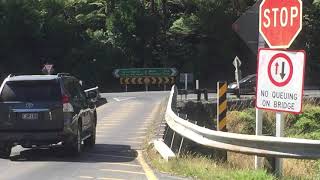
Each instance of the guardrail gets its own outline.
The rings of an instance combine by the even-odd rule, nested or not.
[[[272,156],[286,158],[294,158],[313,159],[320,158],[320,140],[312,140],[280,137],[248,135],[224,132],[211,130],[203,127],[198,126],[187,121],[177,116],[173,110],[175,109],[177,101],[177,88],[173,85],[170,95],[165,116],[165,119],[169,127],[175,132],[179,134],[185,138],[189,139],[199,144],[211,147],[230,151],[256,155],[263,156]]]

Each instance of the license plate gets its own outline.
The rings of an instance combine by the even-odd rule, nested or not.
[[[22,119],[27,120],[34,120],[38,119],[38,113],[23,113],[22,115]]]

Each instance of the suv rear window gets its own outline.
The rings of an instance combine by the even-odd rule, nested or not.
[[[4,101],[59,101],[61,98],[61,93],[60,86],[58,80],[50,80],[46,81],[9,81],[5,84],[3,89],[1,93],[1,100]]]

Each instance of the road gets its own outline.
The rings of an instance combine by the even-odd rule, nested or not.
[[[96,145],[93,149],[85,149],[83,153],[78,157],[68,157],[63,154],[62,147],[58,145],[50,148],[29,149],[25,149],[19,146],[13,148],[10,160],[0,159],[0,180],[19,180],[23,179],[38,180],[69,180],[88,179],[101,180],[142,179],[176,179],[176,178],[154,172],[147,164],[141,154],[142,146],[150,124],[155,116],[157,116],[157,107],[164,98],[169,95],[169,92],[142,92],[140,93],[125,93],[101,94],[110,102],[98,108],[97,140]]]

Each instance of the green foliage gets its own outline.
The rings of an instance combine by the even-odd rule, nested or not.
[[[195,33],[198,28],[199,30],[199,19],[196,15],[192,14],[189,16],[185,17],[181,17],[175,21],[171,27],[170,27],[169,31],[173,33],[188,35],[188,34]]]
[[[298,137],[310,139],[320,139],[320,125],[319,121],[320,117],[320,107],[318,106],[309,105],[305,105],[304,109],[304,113],[296,116],[291,121],[289,125],[288,136]]]
[[[233,31],[231,27],[234,21],[250,6],[256,1],[252,0],[238,0],[234,1],[218,0],[163,0],[159,1],[117,0],[31,0],[26,1],[16,0],[2,0],[0,4],[0,60],[1,79],[10,73],[40,73],[41,66],[45,63],[53,63],[57,72],[65,71],[74,73],[84,80],[90,82],[98,83],[102,86],[117,81],[110,75],[113,69],[121,67],[175,67],[181,72],[193,72],[196,78],[201,80],[202,85],[212,88],[212,82],[219,80],[232,80],[234,75],[234,68],[231,63],[236,54],[243,60],[243,65],[248,73],[254,73],[256,58]],[[315,82],[320,66],[318,62],[320,43],[319,37],[320,29],[320,1],[314,1],[309,5],[304,6],[304,20],[303,31],[294,44],[293,49],[305,49],[308,55],[307,82]],[[94,72],[96,77],[88,76]],[[84,71],[90,67],[90,72]],[[23,66],[16,66],[16,64],[23,64]]]
[[[319,124],[320,116],[320,106],[312,104],[306,104],[303,108],[303,113],[298,115],[289,114],[285,114],[286,127],[285,130],[285,136],[291,137],[311,139],[320,139],[320,122]],[[242,111],[232,111],[228,113],[228,127],[229,131],[238,133],[247,134],[255,134],[255,108],[249,108]],[[263,118],[263,134],[268,135],[275,135],[275,113],[271,112],[265,112]]]

